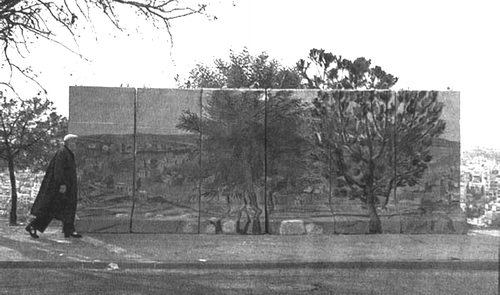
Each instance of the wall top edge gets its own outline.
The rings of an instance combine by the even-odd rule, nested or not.
[[[133,87],[115,87],[97,86],[69,86],[69,89],[99,89],[103,90],[110,89],[121,89],[133,91],[136,89]]]
[[[202,90],[211,91],[225,90],[230,91],[252,91],[261,92],[266,90],[271,91],[284,91],[307,92],[315,92],[319,91],[332,92],[358,92],[363,91],[386,92],[406,92],[435,91],[441,93],[448,93],[453,94],[460,93],[460,91],[448,90],[419,89],[406,90],[376,89],[359,89],[357,90],[351,89],[292,89],[258,88],[191,88],[187,89],[183,88],[154,88],[142,87],[138,88],[130,87],[115,87],[93,86],[69,86],[69,88],[102,89],[118,89],[135,90],[133,89],[142,90],[152,90],[159,91],[157,90],[170,91],[198,91]]]

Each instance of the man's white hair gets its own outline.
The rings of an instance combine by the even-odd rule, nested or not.
[[[69,140],[76,138],[78,138],[78,136],[73,134],[67,134],[64,138],[63,140],[65,143]]]

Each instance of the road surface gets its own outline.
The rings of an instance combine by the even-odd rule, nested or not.
[[[69,269],[0,269],[0,294],[483,294],[498,294],[498,271],[490,271],[437,269],[324,269],[302,268],[299,263],[295,268],[279,269],[165,269],[161,270],[143,269],[117,269],[113,270]]]

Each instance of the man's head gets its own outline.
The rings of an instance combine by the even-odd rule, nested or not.
[[[64,145],[73,150],[76,148],[76,138],[78,138],[78,136],[73,134],[67,134],[64,138]]]

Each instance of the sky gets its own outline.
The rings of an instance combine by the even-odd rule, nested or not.
[[[196,63],[211,64],[215,58],[227,59],[230,50],[240,51],[246,46],[252,55],[264,52],[284,65],[292,66],[301,58],[305,59],[312,48],[324,49],[328,52],[353,60],[360,56],[371,60],[373,65],[379,65],[387,72],[400,78],[394,89],[425,90],[452,90],[461,92],[461,142],[463,147],[480,146],[500,149],[500,136],[496,135],[500,106],[500,98],[496,87],[498,78],[496,72],[500,68],[498,31],[500,26],[498,1],[446,0],[393,1],[388,0],[344,1],[316,0],[218,0],[211,3],[207,12],[217,16],[217,21],[201,16],[191,16],[172,21],[173,44],[165,32],[156,29],[126,12],[121,14],[126,31],[119,31],[104,19],[96,18],[92,27],[84,24],[78,29],[77,46],[70,38],[65,42],[76,54],[58,45],[39,41],[23,62],[32,66],[40,82],[48,92],[48,98],[55,102],[58,112],[68,116],[68,86],[88,86],[173,88],[175,75],[185,78]],[[27,83],[23,91],[30,92],[33,87]],[[62,32],[59,38],[68,38]]]

